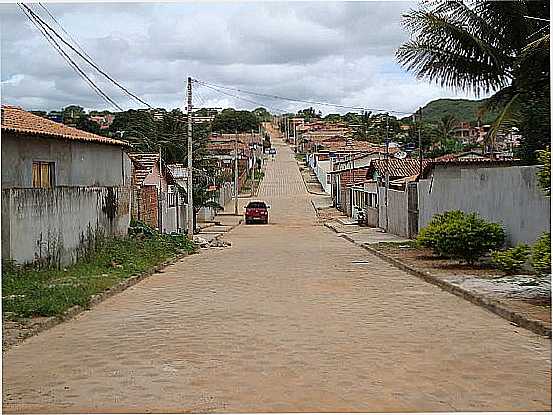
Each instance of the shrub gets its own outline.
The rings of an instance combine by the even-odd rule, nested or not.
[[[504,244],[505,234],[503,228],[499,224],[488,222],[475,213],[467,214],[461,211],[451,211],[435,215],[427,227],[423,228],[420,232],[417,240],[420,245],[431,248],[435,254],[447,257],[461,259],[471,264],[488,251],[499,248]]]
[[[492,252],[492,262],[500,269],[505,272],[509,274],[513,274],[520,271],[526,262],[530,254],[530,247],[524,244],[520,244],[510,249],[503,251],[496,251]]]
[[[551,237],[550,233],[546,232],[538,239],[532,248],[531,264],[536,273],[543,275],[551,274]]]

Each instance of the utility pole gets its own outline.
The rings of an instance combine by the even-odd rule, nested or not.
[[[421,136],[422,118],[422,107],[419,107],[419,124],[418,135],[419,155],[419,178],[423,177],[422,176],[423,170],[423,153]]]
[[[250,144],[251,158],[252,165],[251,168],[251,197],[255,196],[254,195],[255,174],[255,163],[254,142],[254,133],[252,128],[251,133],[252,140]]]
[[[235,136],[234,157],[234,193],[235,197],[234,210],[234,214],[238,216],[238,137],[237,130],[235,130]]]
[[[193,168],[192,161],[193,159],[192,154],[193,150],[192,143],[192,78],[188,76],[187,95],[187,146],[187,164],[188,168],[187,183],[187,196],[188,210],[187,214],[188,218],[188,237],[192,241],[194,233],[194,218],[193,195],[193,185],[192,168]]]
[[[386,215],[385,218],[386,232],[388,232],[389,221],[388,208],[388,201],[389,179],[389,134],[388,136],[389,128],[389,123],[388,114],[386,114],[386,125],[385,148],[385,156],[386,164],[385,162],[386,167],[385,178],[385,211]]]

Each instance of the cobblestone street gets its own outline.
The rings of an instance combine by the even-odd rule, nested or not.
[[[71,320],[31,338],[6,353],[3,362],[3,408],[9,412],[231,412],[537,411],[551,410],[551,341],[518,327],[489,312],[395,268],[323,227],[318,221],[308,195],[290,148],[277,142],[277,160],[268,160],[266,174],[258,197],[270,203],[270,225],[241,225],[224,237],[232,242],[232,248],[207,250],[186,258]]]

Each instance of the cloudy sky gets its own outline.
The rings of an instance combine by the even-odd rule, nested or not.
[[[433,99],[441,97],[467,97],[466,95],[432,85],[405,72],[394,60],[395,49],[409,38],[400,23],[402,14],[417,4],[406,2],[209,2],[201,3],[45,3],[48,9],[56,19],[103,70],[153,106],[169,108],[184,107],[186,76],[217,85],[274,95],[353,106],[409,112]],[[51,110],[74,104],[90,109],[110,109],[55,51],[15,4],[0,4],[1,30],[1,60],[2,102],[33,109]],[[273,111],[296,111],[309,105],[267,98],[229,90],[230,96],[203,86],[195,87],[195,106],[229,107],[252,109],[262,104]],[[76,61],[106,93],[125,109],[141,107],[81,61]],[[35,4],[30,6],[61,34],[67,37],[42,8]],[[345,111],[336,108],[315,106],[324,113]]]

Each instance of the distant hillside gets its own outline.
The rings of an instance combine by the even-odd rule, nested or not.
[[[436,123],[445,115],[450,114],[460,121],[467,121],[473,124],[477,124],[477,119],[478,109],[484,104],[485,99],[479,100],[457,99],[438,99],[428,103],[427,105],[423,107],[423,120],[430,123]],[[482,119],[483,124],[489,124],[496,118],[497,113],[491,112],[486,114],[483,120]]]

